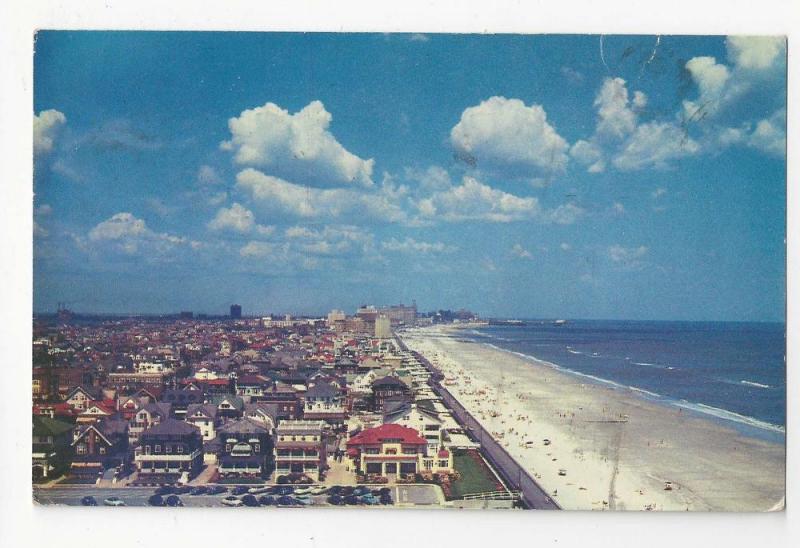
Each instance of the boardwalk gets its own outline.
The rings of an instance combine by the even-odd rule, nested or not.
[[[539,485],[492,436],[464,407],[440,382],[441,374],[425,357],[418,353],[412,352],[415,356],[428,370],[432,375],[430,382],[431,387],[450,409],[455,417],[465,430],[470,432],[473,438],[480,442],[483,454],[498,472],[507,485],[520,492],[523,501],[529,508],[554,510],[561,509]],[[404,343],[400,341],[401,348],[408,350]]]

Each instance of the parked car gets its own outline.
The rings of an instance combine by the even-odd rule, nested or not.
[[[125,503],[119,497],[115,496],[110,496],[103,501],[104,505],[111,506],[125,506]]]
[[[352,495],[348,495],[344,496],[344,500],[346,504],[351,505],[356,505],[361,504],[360,498],[356,496],[351,494]]]
[[[265,506],[270,506],[275,504],[276,500],[274,496],[270,495],[265,495],[258,498],[258,500],[259,504]]]
[[[297,495],[303,495],[310,494],[313,489],[312,487],[308,486],[301,486],[294,489],[294,494]]]
[[[294,487],[283,485],[285,486],[277,486],[273,488],[273,493],[280,496],[290,495],[294,493]]]
[[[393,504],[393,500],[390,495],[389,493],[380,495],[379,502],[383,505],[389,505]]]
[[[224,498],[221,502],[223,505],[228,506],[235,507],[242,506],[243,502],[237,497],[232,495]]]
[[[369,488],[365,486],[359,486],[355,488],[354,487],[352,494],[359,496],[365,495],[370,492],[370,488]]]
[[[96,500],[93,496],[84,496],[81,500],[81,505],[86,506],[97,506],[98,504]]]
[[[165,495],[174,494],[175,492],[175,487],[170,485],[167,485],[159,487],[155,490],[155,494],[164,496]]]
[[[166,506],[175,507],[183,506],[183,503],[179,497],[179,496],[175,495],[171,495],[166,498],[165,502]]]
[[[287,495],[286,495],[279,497],[277,500],[277,505],[282,506],[293,506],[297,505],[297,504],[296,500],[292,497]]]
[[[322,495],[328,493],[328,489],[324,486],[320,485],[319,486],[315,486],[310,492],[311,495]]]
[[[250,507],[254,507],[259,506],[259,503],[257,499],[254,495],[250,494],[245,494],[241,499],[242,503],[246,506]]]
[[[148,505],[160,507],[165,505],[164,499],[162,495],[154,494],[148,498]]]
[[[195,496],[200,495],[204,495],[208,494],[209,490],[207,487],[203,486],[199,486],[194,488],[190,491],[190,495]]]
[[[185,485],[181,486],[176,486],[174,489],[174,494],[180,495],[185,494],[187,494],[191,492],[193,488],[190,486]]]
[[[335,495],[330,495],[327,499],[327,503],[334,505],[342,505],[346,504],[344,500],[344,498],[337,494],[333,494]]]
[[[360,502],[364,504],[371,505],[375,505],[379,504],[379,499],[370,493],[369,493],[359,497]]]
[[[261,495],[269,493],[271,488],[269,487],[260,486],[258,487],[253,487],[248,489],[247,493],[253,495]]]
[[[208,489],[207,494],[211,495],[215,495],[225,493],[227,493],[227,488],[219,485],[209,486]]]
[[[233,488],[232,493],[232,494],[237,496],[242,495],[248,493],[249,488],[245,486],[237,486]]]

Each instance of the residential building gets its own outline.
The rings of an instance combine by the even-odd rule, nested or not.
[[[271,474],[273,465],[273,443],[270,431],[262,422],[248,418],[240,418],[228,422],[219,428],[218,435],[220,447],[220,452],[218,458],[218,471],[224,477],[255,477],[266,478]]]
[[[199,428],[204,442],[212,440],[217,436],[216,428],[219,424],[219,420],[217,416],[218,409],[216,405],[212,404],[192,404],[188,406],[184,421],[189,423]]]
[[[347,443],[347,453],[355,470],[363,474],[385,477],[398,475],[402,476],[424,472],[437,473],[452,473],[452,454],[445,449],[429,455],[427,440],[421,436],[417,430],[397,424],[383,424],[383,425],[365,430],[352,437]]]
[[[170,418],[171,412],[171,404],[164,402],[150,403],[143,404],[129,422],[129,442],[133,444],[139,440],[143,432],[164,421]]]
[[[326,447],[323,435],[324,422],[320,420],[313,421],[307,420],[286,420],[280,422],[276,429],[276,441],[275,446],[276,454],[275,471],[277,475],[283,475],[291,473],[303,473],[316,481],[320,481],[320,473],[326,468]]]
[[[344,393],[335,383],[323,380],[320,380],[309,387],[304,396],[304,406],[303,417],[307,420],[323,420],[329,424],[335,425],[342,424],[346,417],[344,405]]]
[[[44,416],[33,415],[32,445],[32,475],[34,480],[57,477],[64,473],[68,468],[70,460],[70,446],[72,439],[73,424]]]
[[[140,444],[135,451],[135,462],[139,477],[137,481],[170,482],[187,482],[201,471],[203,464],[203,449],[202,436],[199,428],[183,421],[172,419],[168,419],[147,430],[140,436]]]
[[[96,423],[79,425],[75,429],[72,443],[73,453],[70,471],[70,475],[74,477],[99,479],[103,472],[112,468],[122,472],[126,471],[130,463],[128,432],[128,422],[121,419],[105,419]]]

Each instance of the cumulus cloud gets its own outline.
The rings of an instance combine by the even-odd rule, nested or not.
[[[220,208],[214,218],[208,223],[208,227],[212,230],[217,231],[222,231],[226,230],[244,234],[249,233],[255,233],[262,236],[267,236],[273,233],[275,227],[261,225],[256,222],[254,214],[239,203],[235,203],[229,208]]]
[[[695,154],[700,150],[699,145],[674,123],[653,121],[639,125],[619,153],[613,160],[613,164],[619,169],[624,171],[651,168],[664,169],[669,167],[671,161]]]
[[[764,70],[769,69],[781,63],[784,59],[786,48],[786,37],[776,36],[729,36],[726,41],[728,55],[737,66],[747,70]]]
[[[334,189],[320,189],[298,185],[260,172],[249,167],[238,174],[236,188],[248,195],[260,207],[288,215],[304,218],[320,218],[335,219],[350,215],[386,222],[401,222],[407,217],[399,205],[387,195],[380,193],[364,193],[349,189],[340,188]]]
[[[41,111],[38,116],[34,114],[33,123],[33,146],[34,154],[46,153],[52,150],[54,144],[54,140],[59,130],[66,122],[66,116],[60,111],[52,109]]]
[[[273,103],[267,103],[263,106],[244,111],[238,116],[229,120],[230,140],[221,143],[222,149],[232,151],[237,164],[259,167],[276,177],[295,182],[317,186],[334,186],[342,184],[356,184],[368,187],[373,185],[372,175],[374,160],[370,159],[365,160],[346,150],[328,130],[333,117],[320,101],[313,101],[300,111],[292,114]]]
[[[637,124],[637,115],[632,109],[625,81],[620,78],[606,78],[594,101],[594,105],[597,109],[598,115],[598,121],[595,134],[602,139],[621,139],[633,132]],[[637,91],[638,97],[637,102],[643,105],[646,100],[643,93]]]
[[[196,242],[190,242],[185,238],[165,233],[158,233],[150,229],[143,220],[137,218],[129,212],[120,212],[92,228],[88,234],[89,241],[97,243],[109,243],[116,250],[125,254],[132,255],[140,252],[154,254],[167,254],[179,246],[188,245],[192,248],[196,248]]]
[[[420,253],[424,254],[433,253],[454,252],[457,248],[449,246],[441,242],[427,242],[414,240],[413,238],[407,237],[402,241],[395,238],[382,242],[381,245],[382,249],[387,251],[409,253]]]
[[[338,256],[356,253],[367,253],[371,251],[374,245],[374,235],[362,227],[350,225],[327,225],[321,228],[314,228],[298,225],[287,228],[284,233],[285,237],[295,248],[304,253],[319,255],[334,255]]]
[[[588,140],[580,139],[570,148],[570,155],[580,164],[586,167],[589,173],[599,173],[604,171],[607,165],[605,157],[607,152],[617,148],[636,131],[639,122],[637,113],[648,104],[646,95],[640,91],[635,91],[631,99],[625,81],[621,78],[606,78],[596,96],[593,104],[597,111],[597,123],[594,133]]]
[[[521,100],[496,96],[464,110],[458,124],[451,129],[450,140],[457,156],[478,169],[508,177],[532,181],[542,176],[564,171],[568,162],[568,144],[549,123],[544,109],[539,105],[526,106]]]
[[[526,249],[520,244],[517,243],[512,247],[511,252],[515,257],[526,259],[531,259],[533,256],[531,252]]]
[[[436,218],[448,221],[457,221],[480,220],[496,222],[508,222],[533,218],[540,213],[541,209],[536,197],[520,197],[488,186],[471,177],[465,176],[461,185],[455,186],[443,191],[436,192],[431,196],[422,200],[417,204],[420,215],[427,218]]]
[[[785,156],[786,152],[786,112],[783,108],[774,113],[771,117],[758,121],[754,129],[747,139],[747,144],[752,147],[772,155],[779,157]]]

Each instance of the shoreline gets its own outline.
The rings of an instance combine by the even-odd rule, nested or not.
[[[774,433],[777,440],[765,440],[729,426],[730,421],[663,401],[634,388],[600,382],[554,364],[485,343],[461,341],[452,336],[457,329],[442,327],[402,334],[403,341],[443,371],[448,390],[486,428],[564,509],[695,510],[769,511],[783,509],[785,497],[785,434]]]
[[[473,344],[481,344],[503,353],[508,353],[530,362],[551,367],[557,372],[585,379],[589,382],[601,386],[606,386],[616,389],[633,392],[643,399],[665,406],[680,408],[700,418],[717,422],[724,426],[736,429],[743,435],[752,437],[775,443],[785,443],[785,427],[774,424],[729,410],[698,402],[692,402],[649,391],[639,387],[626,385],[613,381],[571,369],[531,355],[503,348],[492,343],[484,342],[477,342]]]

